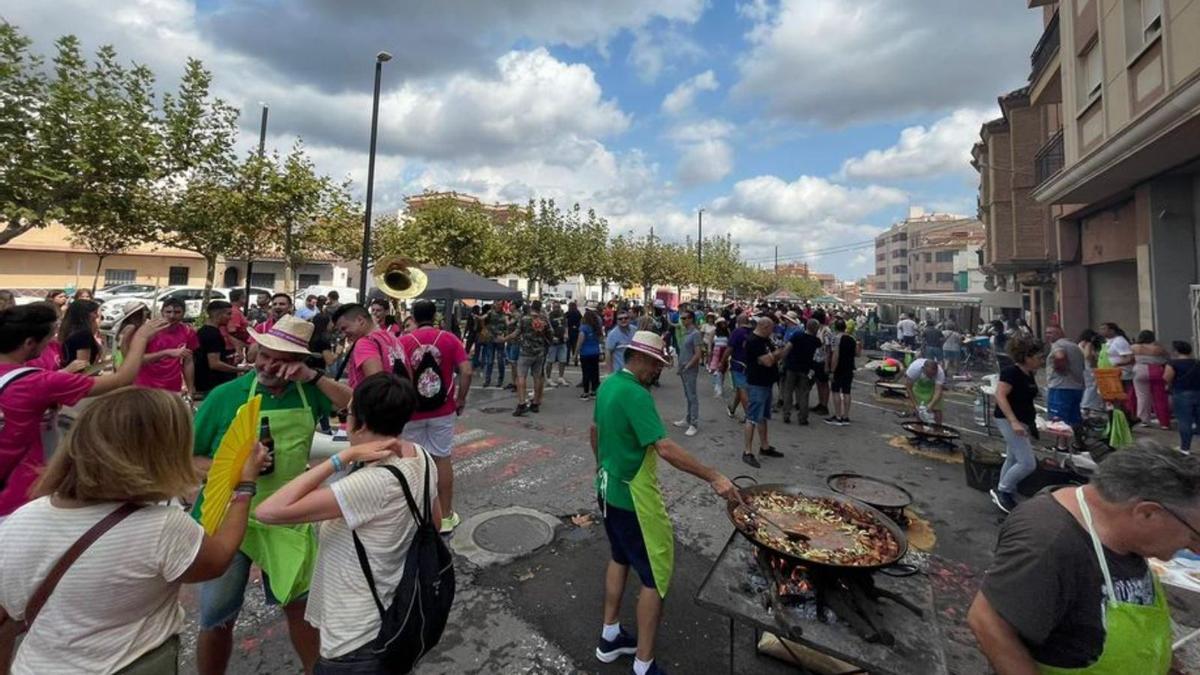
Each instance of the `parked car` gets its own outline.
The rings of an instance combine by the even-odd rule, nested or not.
[[[155,316],[159,315],[162,302],[171,296],[185,301],[185,321],[193,321],[200,316],[204,286],[169,286],[156,293],[153,297],[141,298],[127,298],[123,300],[136,299],[144,299],[151,307],[151,311]],[[125,302],[118,300],[105,303],[101,306],[101,329],[111,328],[113,323],[122,315]],[[222,289],[214,288],[210,292],[210,300],[227,300],[229,295]]]
[[[125,283],[127,284],[114,284],[105,287],[94,294],[94,299],[99,302],[107,302],[114,299],[121,298],[150,298],[157,294],[159,288],[151,284]]]
[[[337,291],[339,298],[339,302],[343,304],[358,302],[358,288],[313,285],[296,291],[294,295],[296,306],[303,305],[308,295],[327,296],[330,291]]]

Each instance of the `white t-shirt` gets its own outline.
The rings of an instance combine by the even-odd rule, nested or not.
[[[1128,357],[1133,354],[1131,346],[1127,339],[1119,335],[1117,335],[1107,341],[1108,356],[1115,366],[1118,360],[1122,357]],[[1117,366],[1122,368],[1122,379],[1132,379],[1133,375],[1133,361],[1123,366]]]
[[[917,330],[917,325],[915,321],[906,318],[901,320],[897,324],[897,334],[899,338],[908,337],[915,337]]]
[[[150,505],[134,513],[102,535],[63,575],[18,649],[12,670],[14,674],[43,675],[47,673],[114,673],[182,631],[185,613],[179,602],[180,577],[198,556],[204,535],[202,527],[179,507]],[[27,601],[63,554],[90,528],[114,510],[119,504],[106,503],[77,508],[54,507],[46,496],[27,503],[0,523],[0,605],[14,618],[23,619]]]
[[[318,555],[309,592],[305,619],[320,630],[320,655],[326,659],[342,656],[368,643],[378,635],[381,623],[380,616],[356,554],[351,532],[356,530],[365,549],[381,601],[387,607],[401,579],[408,549],[415,531],[415,524],[400,485],[392,473],[376,464],[350,473],[330,485],[344,517],[320,523],[318,529]],[[385,462],[400,469],[407,480],[418,508],[423,508],[426,455],[423,450],[414,458],[389,457]],[[429,462],[430,500],[436,500],[437,467]]]
[[[921,358],[913,361],[908,368],[906,372],[907,378],[915,382],[921,379],[927,379],[923,371],[927,359]],[[945,370],[939,365],[936,377],[934,379],[937,384],[945,385]]]

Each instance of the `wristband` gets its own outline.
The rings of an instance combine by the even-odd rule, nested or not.
[[[235,491],[231,499],[231,502],[244,501],[248,502],[252,500],[253,494],[243,491]]]
[[[235,487],[235,489],[240,489],[245,491],[249,491],[252,493],[256,493],[256,481],[240,481]]]
[[[344,464],[338,455],[336,453],[330,457],[330,461],[333,467],[335,472],[342,472],[344,468]]]
[[[320,379],[326,375],[322,370],[316,370],[314,376],[307,381],[308,384],[315,386]]]

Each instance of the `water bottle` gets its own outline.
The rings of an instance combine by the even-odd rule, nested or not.
[[[977,426],[985,427],[987,425],[986,412],[986,406],[987,404],[986,397],[982,391],[977,391],[973,406],[974,420]]]
[[[269,460],[266,466],[260,470],[260,475],[264,476],[273,474],[275,467],[275,451],[274,442],[271,433],[268,418],[263,418],[260,427],[259,441],[267,450]]]

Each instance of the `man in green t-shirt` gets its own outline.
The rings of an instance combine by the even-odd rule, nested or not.
[[[660,374],[667,361],[662,336],[651,331],[638,331],[625,346],[624,369],[603,381],[597,393],[590,439],[597,462],[597,491],[611,550],[611,560],[607,565],[603,630],[595,655],[607,664],[624,655],[635,654],[634,671],[641,674],[663,672],[653,661],[655,636],[673,567],[674,544],[672,526],[663,503],[657,477],[657,457],[708,482],[715,492],[728,499],[738,499],[736,488],[724,475],[705,465],[668,437],[648,387]],[[630,635],[619,627],[620,606],[630,565],[636,572],[642,584],[637,607],[638,639]]]
[[[285,314],[271,328],[250,333],[257,347],[253,371],[211,390],[194,417],[194,452],[197,465],[206,470],[240,407],[256,395],[261,395],[260,421],[254,427],[267,423],[273,443],[273,465],[256,482],[252,508],[283,485],[306,470],[317,419],[349,405],[351,389],[305,364],[313,328],[312,323]],[[317,545],[310,526],[269,526],[250,518],[246,535],[228,570],[221,577],[201,584],[199,595],[200,632],[197,658],[200,672],[224,672],[233,646],[233,627],[242,606],[252,562],[262,570],[263,590],[269,604],[281,605],[288,623],[293,645],[306,671],[311,672],[318,656],[319,635],[305,619],[306,597]],[[192,515],[199,516],[202,504],[197,503]]]

